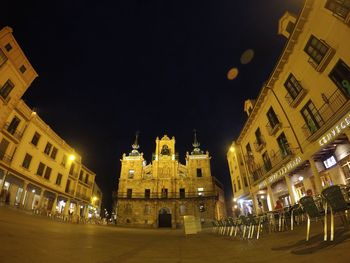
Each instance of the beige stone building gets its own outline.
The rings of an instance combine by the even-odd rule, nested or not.
[[[29,86],[38,75],[31,65],[16,41],[12,33],[13,31],[10,27],[6,27],[0,30],[0,128],[1,130],[4,126],[8,116],[13,110]]]
[[[87,217],[92,214],[92,193],[95,182],[95,174],[82,164],[80,155],[50,128],[44,121],[20,99],[37,75],[13,36],[11,28],[6,27],[0,31],[0,204],[6,204],[20,207],[26,209],[48,214],[60,214],[67,217],[70,212],[79,217]]]
[[[0,190],[2,193],[1,201],[11,205],[18,206],[28,210],[37,210],[44,213],[51,214],[61,214],[66,217],[70,212],[78,216],[87,217],[92,213],[90,206],[93,198],[93,186],[95,183],[95,173],[82,164],[82,157],[60,137],[34,112],[21,100],[10,114],[5,125],[0,134],[0,143],[1,147],[0,156]]]
[[[294,205],[303,195],[320,193],[324,187],[334,184],[350,184],[350,129],[350,51],[348,43],[350,42],[350,8],[346,1],[305,0],[303,8],[298,15],[287,13],[279,20],[279,34],[287,38],[286,45],[269,78],[263,86],[256,100],[247,100],[244,108],[248,118],[238,137],[233,142],[227,153],[227,157],[232,181],[234,195],[241,212],[248,212],[250,207],[254,207],[257,213],[274,209],[276,200],[280,200],[285,206]]]
[[[124,154],[121,163],[121,172],[119,180],[117,199],[117,223],[121,225],[129,224],[134,226],[155,227],[171,227],[175,228],[183,225],[183,215],[193,215],[200,219],[203,223],[210,223],[211,220],[220,218],[226,215],[226,211],[222,186],[211,174],[210,159],[209,153],[201,151],[195,135],[194,148],[192,152],[186,154],[186,164],[181,164],[178,159],[178,155],[175,148],[175,138],[164,135],[160,140],[157,136],[156,143],[156,148],[152,158],[152,162],[147,164],[142,154],[138,150],[137,136],[132,151],[129,155]]]
[[[97,184],[96,185],[96,181],[93,188],[92,200],[91,204],[93,212],[93,215],[96,217],[100,217],[101,213],[101,209],[103,194],[101,190]]]

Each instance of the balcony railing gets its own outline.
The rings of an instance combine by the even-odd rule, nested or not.
[[[265,147],[265,142],[263,138],[264,137],[260,137],[260,139],[255,141],[254,143],[255,149],[258,153],[259,152]]]
[[[18,130],[17,128],[15,129],[10,129],[10,123],[6,123],[4,127],[4,130],[13,137],[17,140],[20,140],[22,138],[23,132]]]
[[[302,100],[305,96],[307,94],[307,90],[305,89],[300,85],[300,87],[299,85],[300,90],[297,96],[294,99],[287,91],[287,95],[286,93],[285,97],[290,106],[294,108],[297,107]]]
[[[314,115],[318,114],[322,119],[322,121],[321,121],[314,126],[308,125],[306,122],[302,127],[303,132],[304,130],[305,135],[307,138],[317,132],[320,128],[326,124],[328,120],[329,120],[345,105],[348,100],[342,92],[338,89],[328,98],[327,99],[324,95],[324,99],[325,103],[318,109]]]
[[[165,197],[161,192],[157,193],[152,193],[149,195],[145,196],[145,193],[135,192],[137,193],[132,193],[131,197],[126,193],[128,192],[122,192],[118,193],[117,198],[120,199],[143,199],[147,200],[152,199],[181,199],[202,198],[208,198],[217,197],[217,193],[213,191],[203,191],[199,192],[186,192],[185,194],[178,192],[168,192],[167,196]]]
[[[282,125],[278,117],[279,116],[275,116],[277,117],[277,119],[275,123],[271,123],[269,120],[268,123],[267,122],[266,126],[268,133],[270,136],[275,134],[279,129]]]
[[[12,157],[11,156],[4,153],[0,152],[0,160],[7,164],[10,164],[12,160]]]
[[[284,161],[288,158],[292,157],[293,156],[293,152],[289,149],[285,151],[279,151],[274,154],[270,156],[269,162],[264,163],[263,166],[257,165],[257,168],[255,169],[251,172],[251,176],[254,182],[258,181],[262,178],[270,171],[281,164]]]

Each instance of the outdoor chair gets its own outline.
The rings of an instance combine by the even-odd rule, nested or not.
[[[334,185],[329,187],[328,187],[322,191],[322,196],[325,200],[326,201],[325,206],[325,212],[327,216],[327,212],[328,208],[330,209],[331,219],[331,226],[330,241],[334,241],[334,215],[340,214],[343,224],[347,224],[347,219],[345,213],[348,210],[350,210],[350,204],[348,200],[347,199],[348,196],[341,190],[345,189],[339,185]],[[325,233],[325,242],[327,239],[327,233]],[[325,217],[325,224],[327,224],[327,217]]]
[[[302,219],[303,211],[302,207],[298,204],[296,204],[292,206],[290,210],[291,218],[290,216],[291,222],[291,230],[294,230],[294,224],[300,225]]]
[[[303,196],[299,201],[301,205],[307,216],[307,226],[306,241],[310,240],[309,239],[311,219],[312,220],[316,221],[320,219],[322,220],[325,215],[324,211],[319,209],[315,202],[315,201],[312,196]],[[327,227],[327,226],[324,222],[324,236],[326,239]]]
[[[254,233],[255,229],[256,226],[257,230],[257,234],[256,238],[259,239],[260,234],[262,226],[266,217],[264,215],[258,216],[248,215],[249,220],[250,224],[250,228],[249,230],[250,236],[248,233],[248,238],[253,238]]]
[[[249,239],[251,228],[251,226],[249,218],[247,216],[241,215],[239,218],[243,227],[243,231],[242,236],[243,240],[245,238],[245,234],[248,227],[249,228],[248,237]]]

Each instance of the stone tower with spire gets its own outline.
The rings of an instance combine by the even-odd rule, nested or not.
[[[180,163],[175,148],[175,137],[169,138],[166,134],[160,139],[156,138],[156,146],[151,163],[147,164],[139,150],[138,137],[137,132],[131,151],[128,155],[124,154],[121,163],[121,172],[119,180],[117,199],[117,224],[124,225],[151,227],[172,227],[174,228],[183,226],[183,215],[194,215],[204,223],[210,224],[213,219],[218,219],[224,216],[226,210],[221,208],[224,204],[223,199],[223,186],[211,175],[210,162],[211,157],[208,152],[204,153],[200,148],[200,144],[197,138],[197,132],[194,131],[193,149],[190,154],[187,152],[185,165]]]

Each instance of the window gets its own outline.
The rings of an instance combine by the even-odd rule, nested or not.
[[[145,198],[148,199],[150,198],[150,189],[145,189]]]
[[[196,172],[197,170],[197,177],[202,177],[202,169],[201,168],[197,168]]]
[[[276,114],[275,113],[272,107],[271,106],[267,113],[267,117],[269,121],[270,125],[272,129],[279,123],[279,121]]]
[[[293,100],[295,100],[299,94],[303,89],[303,88],[293,74],[289,74],[289,75],[284,85],[288,93],[292,99]]]
[[[262,156],[264,164],[265,170],[266,171],[267,171],[271,170],[272,166],[269,156],[267,152],[264,152]]]
[[[12,50],[12,45],[9,43],[8,42],[5,46],[6,51],[8,52]]]
[[[245,187],[248,187],[248,184],[246,176],[244,174],[243,179]]]
[[[204,188],[202,187],[198,188],[197,187],[197,192],[198,196],[204,196],[204,192],[203,194],[204,190]]]
[[[26,70],[26,68],[23,64],[20,68],[20,72],[23,74]]]
[[[251,147],[249,143],[247,143],[246,148],[247,154],[248,156],[252,156],[252,151]]]
[[[75,174],[74,173],[75,164],[73,162],[70,167],[69,174],[71,175]]]
[[[234,192],[237,192],[236,184],[234,180],[233,179]]]
[[[7,80],[4,85],[0,88],[0,95],[3,99],[7,99],[7,98],[11,92],[14,87],[14,84],[9,80]],[[1,63],[1,57],[0,59],[0,65]]]
[[[10,134],[14,134],[15,133],[18,126],[20,122],[20,119],[19,118],[15,116],[12,120],[7,129],[7,130]]]
[[[256,132],[255,130],[256,141],[258,145],[262,145],[263,143],[262,135],[260,129],[261,128],[257,128]]]
[[[7,61],[7,57],[4,52],[0,49],[0,67]]]
[[[40,162],[36,173],[37,175],[42,176],[44,172],[45,166],[44,164]]]
[[[350,69],[348,65],[343,61],[339,60],[332,70],[329,75],[330,78],[340,90],[341,90],[348,96],[350,96]]]
[[[129,179],[133,179],[134,178],[135,170],[131,169],[130,169],[128,173],[128,177]]]
[[[61,165],[65,167],[67,162],[67,155],[64,154],[62,160]]]
[[[282,157],[285,157],[289,155],[290,153],[290,148],[288,142],[284,133],[283,131],[280,136],[277,139],[277,140]]]
[[[322,118],[319,114],[318,111],[310,99],[303,108],[302,107],[301,113],[311,134],[315,133],[324,123],[323,119]]]
[[[35,134],[34,134],[32,139],[31,142],[34,146],[37,146],[40,138],[41,136],[39,133],[35,132]]]
[[[58,150],[56,147],[53,147],[50,157],[54,160],[55,160]]]
[[[9,141],[8,141],[4,138],[3,138],[0,143],[0,160],[4,160],[5,158],[7,149],[9,145]]]
[[[85,183],[88,184],[89,178],[89,174],[86,173],[85,178]]]
[[[52,148],[52,144],[48,142],[47,143],[45,149],[44,148],[44,153],[48,155],[49,155]]]
[[[238,190],[241,190],[242,186],[241,188],[241,181],[239,177],[237,178]]]
[[[44,176],[45,179],[49,180],[50,178],[51,173],[52,169],[50,167],[46,167],[45,173]]]
[[[325,8],[330,10],[331,11],[335,14],[343,19],[346,19],[348,14],[349,14],[350,8],[350,0],[328,0],[325,6]]]
[[[180,198],[185,198],[185,188],[180,188],[179,190],[180,194]]]
[[[161,197],[163,198],[167,198],[168,196],[168,189],[164,188],[162,188],[161,193]]]
[[[32,158],[32,156],[28,154],[26,154],[22,164],[22,168],[23,167],[27,169],[29,168]]]
[[[319,65],[325,56],[329,49],[329,47],[322,41],[317,38],[313,35],[311,35],[309,40],[307,44],[304,49],[304,50],[311,58],[317,65]]]
[[[70,184],[70,182],[72,181],[68,180],[67,181],[65,189],[65,192],[68,193],[69,192]]]
[[[291,34],[294,28],[294,23],[290,21],[289,21],[287,25],[286,30],[289,34]]]
[[[63,175],[59,173],[57,174],[56,183],[55,181],[56,185],[60,185],[59,186],[61,185],[62,177]]]
[[[79,176],[79,180],[82,181],[83,179],[83,171],[81,169]]]
[[[132,189],[127,189],[127,198],[132,198]]]

